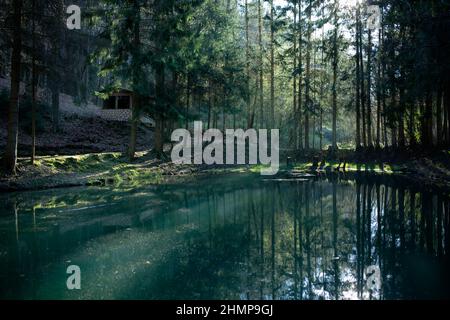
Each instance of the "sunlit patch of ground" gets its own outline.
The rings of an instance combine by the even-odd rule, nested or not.
[[[262,169],[268,167],[261,165],[212,165],[179,165],[172,163],[169,159],[159,160],[150,152],[138,152],[134,161],[130,162],[128,158],[120,153],[108,153],[88,154],[69,156],[49,156],[37,157],[34,166],[27,157],[19,159],[17,174],[13,176],[0,176],[0,190],[8,191],[45,189],[78,186],[111,186],[121,189],[136,189],[147,185],[178,181],[179,182],[195,178],[199,175],[248,174],[260,175]],[[407,175],[439,184],[450,184],[450,160],[448,152],[442,152],[432,158],[422,157],[410,160],[398,161],[368,161],[354,162],[350,152],[347,156],[348,162],[338,161],[320,161],[315,167],[311,161],[292,162],[288,164],[284,160],[280,165],[280,173],[288,171],[313,172],[361,172],[380,175],[389,175],[394,174]]]

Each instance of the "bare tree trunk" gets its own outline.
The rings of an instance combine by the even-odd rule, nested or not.
[[[156,113],[155,118],[155,124],[154,145],[154,149],[157,156],[159,158],[162,156],[163,152],[163,144],[164,146],[163,139],[163,133],[162,135],[163,129],[163,119],[161,115]]]
[[[322,69],[320,84],[321,82],[320,95],[320,102],[321,100],[320,107],[320,139],[319,144],[320,152],[324,151],[323,150],[323,115],[324,107],[323,109],[324,91],[325,81],[324,72],[326,68],[325,65],[325,59],[324,55],[325,47],[325,35],[324,37],[325,28],[326,27],[322,26],[322,32],[321,36],[322,36],[321,58],[321,66],[323,70]],[[322,16],[325,16],[325,8],[326,4],[325,1],[322,5]]]
[[[185,115],[185,129],[188,130],[189,128],[189,120],[188,122],[189,115],[189,111],[191,100],[190,88],[191,84],[191,79],[190,74],[191,73],[187,72],[187,77],[186,96]]]
[[[367,134],[366,127],[366,103],[364,79],[364,71],[363,48],[363,39],[362,35],[363,33],[363,29],[360,17],[360,8],[358,5],[357,13],[358,19],[357,23],[359,31],[358,33],[359,41],[359,49],[356,54],[359,54],[360,70],[360,78],[361,100],[361,105],[362,115],[361,113],[362,121],[362,143],[364,147],[367,147],[367,143],[366,134]]]
[[[398,114],[399,112],[398,120],[399,126],[398,126],[399,148],[402,150],[404,150],[406,146],[405,131],[405,116],[404,118],[406,108],[405,105],[405,92],[404,85],[400,83],[399,96],[399,103]],[[401,46],[403,46],[403,40],[405,36],[405,31],[403,27],[401,27],[400,30]],[[399,70],[400,75],[400,79],[403,81],[404,76],[403,67],[401,64]]]
[[[156,75],[156,102],[159,109],[164,105],[165,99],[165,68],[163,64],[158,64],[155,71]],[[155,117],[155,122],[154,145],[154,150],[157,156],[157,157],[161,157],[163,153],[163,147],[164,143],[163,138],[163,118],[160,112],[156,112]]]
[[[270,53],[271,75],[271,90],[270,94],[271,98],[271,128],[273,128],[275,123],[275,71],[274,48],[275,43],[274,36],[274,31],[275,26],[274,25],[274,11],[273,0],[270,0],[270,7],[271,5],[270,14],[271,19],[270,30],[271,28],[270,37]]]
[[[246,72],[247,80],[246,78],[247,96],[247,126],[248,128],[252,128],[254,124],[254,111],[252,107],[250,95],[250,53],[249,30],[249,17],[248,0],[245,0],[245,26],[246,48]]]
[[[376,110],[377,116],[376,139],[376,148],[378,149],[380,148],[381,138],[381,93],[382,77],[381,64],[383,45],[382,32],[380,29],[379,33],[378,38],[379,43],[377,67],[377,81],[376,85],[377,87],[376,91],[377,95],[377,112]]]
[[[437,145],[440,149],[443,145],[443,132],[442,111],[442,87],[440,84],[439,86],[436,99],[436,119]]]
[[[61,88],[59,71],[59,67],[61,63],[60,58],[60,50],[62,34],[63,31],[61,26],[61,22],[64,12],[63,8],[64,4],[62,0],[55,1],[55,9],[57,17],[58,17],[54,26],[55,32],[54,36],[52,40],[52,58],[53,68],[51,68],[49,77],[50,77],[51,96],[52,112],[52,128],[54,133],[57,133],[59,130],[59,114],[60,104],[59,97]],[[100,82],[100,76],[99,79]]]
[[[388,147],[388,134],[387,129],[388,131],[386,116],[383,116],[383,141],[384,147]],[[383,110],[385,110],[386,102],[385,104],[385,100],[383,97]]]
[[[140,99],[139,94],[135,92],[133,95],[132,109],[131,122],[130,141],[128,151],[129,160],[132,161],[135,157],[136,148],[137,134],[138,121],[139,117],[138,112],[139,101]]]
[[[398,125],[399,139],[399,145],[400,149],[404,149],[406,145],[405,132],[404,121],[405,123],[404,114],[405,114],[404,110],[405,110],[404,90],[402,87],[400,90],[400,94],[399,101],[400,99],[399,111],[400,115],[398,118],[399,127]]]
[[[415,131],[415,104],[411,103],[410,109],[409,112],[409,122],[408,126],[409,140],[409,145],[412,147],[416,145],[417,141],[416,142]]]
[[[179,106],[180,104],[180,96],[179,83],[180,77],[178,72],[174,70],[171,70],[172,79],[171,88],[170,87],[171,93],[171,97],[169,97],[169,101],[172,106]],[[163,142],[166,141],[170,141],[171,139],[171,134],[175,128],[175,124],[176,120],[172,118],[168,118],[170,119],[165,119],[165,121],[163,121],[163,125],[162,129],[163,133]]]
[[[385,59],[382,59],[381,64],[381,102],[382,110],[381,114],[382,122],[381,120],[382,126],[382,127],[383,144],[385,148],[388,147],[387,128],[386,116],[384,113],[386,110],[386,87],[384,83],[386,72],[386,64]],[[384,14],[383,7],[381,7],[381,17],[382,21],[381,30],[381,42],[383,53],[384,55],[385,49],[384,45],[385,35]]]
[[[303,72],[302,45],[303,41],[302,30],[302,2],[298,0],[298,9],[299,7],[298,13],[299,29],[298,27],[299,36],[298,47],[299,45],[298,66],[299,71],[298,88],[298,100],[296,120],[296,124],[299,128],[298,132],[299,134],[299,138],[298,140],[300,149],[303,149],[303,131],[301,128],[301,124],[302,102],[302,84]]]
[[[314,114],[312,116],[312,128],[311,132],[312,144],[312,150],[315,150],[316,144],[315,146],[316,134],[315,136],[316,132],[316,118]]]
[[[259,85],[260,119],[260,127],[264,127],[265,122],[264,115],[264,90],[263,71],[264,67],[263,53],[262,30],[262,5],[261,0],[258,0],[258,31],[259,53]]]
[[[319,146],[321,152],[323,149],[323,108],[321,108],[320,111],[320,137]]]
[[[381,99],[379,93],[376,94],[378,95],[377,102],[377,112],[376,110],[377,115],[377,119],[376,136],[376,148],[378,149],[380,148],[381,134]]]
[[[372,146],[372,120],[371,99],[371,71],[372,49],[372,36],[370,28],[368,31],[367,59],[367,146],[370,147]]]
[[[21,56],[22,44],[21,25],[22,7],[22,0],[13,0],[13,38],[11,62],[11,86],[10,99],[8,113],[8,122],[7,141],[4,159],[5,163],[5,168],[8,173],[14,174],[16,169],[17,159],[18,131],[19,105],[20,83]]]
[[[297,39],[296,35],[297,23],[297,9],[295,3],[294,6],[294,10],[293,8],[294,13],[293,32],[294,35],[293,40],[294,51],[293,62],[294,75],[293,76],[293,123],[293,134],[292,132],[293,137],[294,149],[297,149],[298,141],[297,123],[296,119],[297,109],[297,76],[296,72],[297,68]]]
[[[223,92],[224,101],[222,101],[222,131],[225,132],[226,126],[226,114],[225,109],[227,105],[228,101],[228,99],[225,84],[222,88]],[[245,117],[243,120],[245,126]]]
[[[422,136],[423,147],[428,149],[433,146],[433,139],[432,130],[433,126],[432,111],[432,96],[431,91],[432,90],[428,89],[425,99],[425,108],[423,117],[424,117],[423,129]]]
[[[212,83],[211,79],[209,79],[208,96],[208,129],[212,128],[211,127],[211,112],[213,100],[213,95],[212,97],[213,92],[212,87]]]
[[[305,137],[305,148],[307,151],[310,147],[309,143],[310,143],[309,133],[310,129],[309,124],[309,118],[311,106],[310,90],[311,84],[311,52],[312,48],[311,44],[312,28],[312,0],[309,1],[309,6],[307,7],[308,11],[307,43],[306,62],[306,67],[305,90],[305,115],[304,119]]]
[[[31,140],[32,138],[31,155],[31,163],[33,166],[35,162],[36,144],[36,116],[37,92],[36,94],[37,86],[36,53],[35,24],[36,4],[36,0],[33,0],[32,3],[32,44],[32,127]]]
[[[399,118],[398,134],[399,142],[399,148],[403,150],[406,146],[405,132],[404,119],[404,113],[402,113]]]
[[[140,81],[136,64],[137,57],[133,57],[133,73],[132,77],[133,79],[133,85],[134,89],[132,105],[130,140],[128,151],[129,160],[132,161],[135,157],[137,137],[137,130],[139,119],[140,106],[141,100],[139,90],[137,90],[137,82]],[[133,31],[133,43],[136,49],[140,47],[140,23],[139,18],[134,22]],[[140,9],[138,1],[134,1],[133,9],[135,10],[136,16],[140,18]]]
[[[392,146],[394,149],[398,148],[397,130],[397,127],[394,125],[391,129],[391,134]]]
[[[333,74],[332,97],[332,144],[333,152],[337,151],[337,71],[339,59],[338,54],[338,10],[339,8],[337,0],[335,0],[334,5],[334,11],[335,9],[334,18],[334,25],[333,48]]]
[[[356,150],[359,150],[361,146],[361,115],[360,110],[361,106],[360,79],[360,64],[359,45],[360,47],[359,40],[359,10],[357,13],[356,34],[355,32],[356,53],[355,57],[356,57],[356,109]]]

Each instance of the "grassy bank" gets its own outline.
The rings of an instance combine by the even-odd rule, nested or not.
[[[139,153],[136,159],[133,163],[128,163],[128,159],[123,157],[121,153],[100,153],[98,154],[88,154],[72,156],[45,156],[37,158],[34,165],[31,164],[29,159],[19,159],[17,170],[17,174],[13,176],[7,176],[3,175],[0,179],[0,189],[8,191],[19,190],[28,190],[75,186],[92,185],[100,186],[105,185],[111,185],[127,187],[137,187],[144,184],[155,184],[164,182],[163,175],[164,171],[159,162],[145,153]]]
[[[262,166],[212,166],[176,165],[170,162],[164,162],[157,159],[149,152],[140,152],[132,163],[120,153],[103,153],[68,156],[46,156],[38,157],[34,165],[31,165],[30,160],[23,158],[19,159],[17,174],[13,176],[0,175],[0,191],[32,190],[78,186],[113,186],[119,188],[137,188],[145,185],[166,183],[173,181],[184,181],[202,174],[252,173],[258,174]],[[366,174],[383,175],[405,175],[429,183],[450,186],[450,154],[444,157],[434,158],[426,158],[422,157],[406,161],[379,161],[347,162],[344,170],[343,163],[336,161],[324,161],[315,166],[310,161],[297,161],[287,165],[285,161],[280,168],[280,174],[291,171],[318,174],[322,172],[340,172],[355,173],[362,172]]]

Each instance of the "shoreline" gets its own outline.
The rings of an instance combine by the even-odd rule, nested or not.
[[[149,152],[140,152],[131,164],[121,153],[109,153],[87,154],[68,156],[44,156],[38,157],[34,166],[30,164],[29,159],[23,158],[19,159],[17,175],[12,176],[0,175],[0,192],[16,192],[94,186],[98,187],[111,186],[122,188],[137,188],[149,185],[156,185],[168,183],[180,183],[203,176],[243,173],[259,174],[261,166],[247,165],[228,166],[224,165],[176,165],[170,162],[158,160]],[[403,177],[415,183],[441,188],[450,189],[450,169],[447,161],[439,162],[431,158],[423,158],[410,161],[394,162],[384,162],[380,165],[377,161],[353,162],[348,162],[345,172],[339,162],[335,161],[322,162],[317,168],[311,162],[303,161],[297,161],[288,166],[280,166],[280,172],[274,178],[308,175],[317,176],[332,174],[338,174],[344,177],[351,175]]]

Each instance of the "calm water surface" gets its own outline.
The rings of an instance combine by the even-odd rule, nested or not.
[[[422,190],[416,185],[413,189],[393,179],[322,179],[287,181],[265,181],[259,177],[230,176],[181,185],[156,186],[131,190],[100,188],[81,188],[0,195],[0,299],[276,299],[425,299],[450,297],[449,256],[450,247],[449,196],[436,190]],[[69,291],[66,286],[68,265],[78,265],[81,269],[81,290]],[[379,274],[379,282],[367,282]]]

